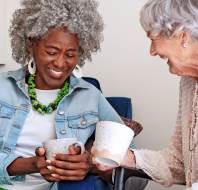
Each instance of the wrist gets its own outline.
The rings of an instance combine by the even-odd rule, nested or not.
[[[136,164],[136,161],[134,152],[132,150],[128,150],[126,155],[125,158],[124,157],[122,164],[121,162],[121,167],[128,168],[135,168]]]
[[[32,157],[29,159],[31,159],[30,162],[30,167],[33,172],[34,173],[38,173],[39,172],[38,165],[37,164],[38,160],[37,156]]]

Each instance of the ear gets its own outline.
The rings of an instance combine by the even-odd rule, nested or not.
[[[183,46],[185,48],[186,47],[191,43],[192,39],[190,34],[189,33],[189,32],[182,31],[177,34],[178,39],[180,42],[181,46]]]

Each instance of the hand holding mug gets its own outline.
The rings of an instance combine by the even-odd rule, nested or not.
[[[48,166],[48,169],[52,172],[52,176],[56,178],[56,179],[63,180],[75,181],[82,180],[84,179],[89,171],[90,167],[90,154],[86,151],[85,151],[81,154],[79,154],[79,148],[72,146],[70,146],[68,154],[56,154],[56,155],[52,161],[49,163],[52,165]]]
[[[60,180],[51,176],[52,172],[47,168],[49,164],[46,161],[45,152],[46,152],[44,148],[42,147],[38,147],[38,149],[37,147],[35,151],[36,157],[36,158],[34,162],[35,167],[39,170],[38,171],[43,177],[46,181],[53,182],[59,182]]]
[[[46,148],[46,156],[48,160],[47,161],[50,165],[46,167],[51,171],[51,176],[57,179],[58,180],[70,180],[75,181],[84,179],[88,172],[90,167],[89,156],[88,152],[84,151],[84,145],[75,138],[67,138],[65,139],[59,139],[48,141],[43,143],[45,148]]]
[[[121,167],[128,168],[135,168],[136,164],[136,161],[134,152],[132,150],[128,150],[121,164],[120,165]]]

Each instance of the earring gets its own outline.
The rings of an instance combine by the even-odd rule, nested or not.
[[[36,65],[33,59],[34,58],[30,58],[30,60],[28,62],[28,70],[30,74],[34,75],[36,72]]]
[[[183,48],[187,48],[188,47],[187,43],[183,43]]]
[[[81,67],[78,65],[76,65],[72,72],[72,73],[76,78],[80,78],[84,75],[83,74]]]

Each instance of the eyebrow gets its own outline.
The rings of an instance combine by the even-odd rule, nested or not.
[[[53,45],[45,45],[46,48],[51,48],[55,49],[59,51],[61,49]],[[67,51],[76,51],[78,50],[74,48],[71,48],[67,49]]]

